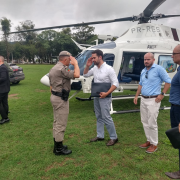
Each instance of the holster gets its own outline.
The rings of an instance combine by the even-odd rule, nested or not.
[[[67,91],[64,89],[62,89],[62,94],[61,99],[65,101],[67,101],[69,96],[69,91]]]

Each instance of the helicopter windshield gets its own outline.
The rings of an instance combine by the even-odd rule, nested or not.
[[[80,75],[83,75],[84,68],[89,57],[90,58],[92,54],[92,51],[94,50],[88,50],[83,53],[77,56],[76,59],[78,61],[78,65],[80,69]],[[69,69],[72,70],[74,70],[74,66],[73,65],[69,65]],[[91,69],[94,65],[93,63],[92,66],[90,67]]]
[[[113,41],[112,42],[101,44],[98,45],[96,46],[91,47],[94,49],[114,49],[116,47],[116,43]]]

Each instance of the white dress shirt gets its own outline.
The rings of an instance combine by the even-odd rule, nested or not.
[[[89,70],[87,74],[83,74],[84,77],[94,76],[94,82],[97,83],[111,83],[111,85],[113,85],[117,87],[119,86],[119,84],[116,74],[114,70],[111,66],[107,65],[105,61],[100,67],[99,69],[97,66],[95,66],[91,69]]]

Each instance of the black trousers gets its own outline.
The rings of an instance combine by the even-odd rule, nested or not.
[[[173,128],[178,126],[180,122],[180,106],[178,106],[172,105],[171,108],[170,112],[171,126]],[[180,169],[180,148],[179,150],[179,171]]]
[[[3,119],[9,118],[8,117],[8,113],[9,109],[8,102],[8,93],[0,93],[0,114],[2,118]]]

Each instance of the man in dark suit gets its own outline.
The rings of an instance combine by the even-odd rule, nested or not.
[[[9,122],[8,113],[8,94],[10,90],[10,81],[9,77],[8,70],[4,64],[4,57],[2,56],[0,56],[0,114],[2,118],[0,121],[0,124],[5,124],[3,123]]]

